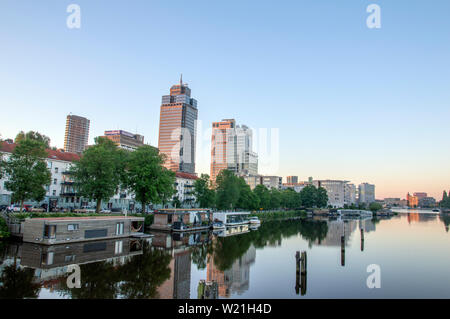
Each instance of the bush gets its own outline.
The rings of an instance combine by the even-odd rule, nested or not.
[[[8,231],[8,228],[6,223],[4,219],[2,218],[0,218],[0,239],[7,238],[11,235],[10,234]]]

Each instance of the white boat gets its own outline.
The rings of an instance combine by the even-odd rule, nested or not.
[[[258,217],[254,216],[253,216],[249,218],[250,225],[254,226],[255,225],[260,225],[261,223]]]
[[[212,225],[214,231],[215,230],[225,230],[226,228],[226,226],[222,223],[224,222],[218,221],[214,221]]]

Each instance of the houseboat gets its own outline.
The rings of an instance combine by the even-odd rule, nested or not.
[[[249,224],[249,218],[250,212],[214,212],[213,217],[214,221],[220,221],[226,226],[231,226],[244,225]]]
[[[261,222],[258,217],[254,216],[253,216],[249,218],[250,226],[258,226],[262,223]]]
[[[176,232],[185,231],[207,230],[211,227],[212,219],[212,212],[208,209],[162,209],[154,212],[154,221],[150,228],[153,230],[172,231]]]
[[[344,217],[372,217],[373,215],[374,214],[370,211],[364,210],[357,210],[345,209],[341,209],[337,211],[339,216]]]
[[[218,220],[216,221],[214,221],[212,225],[213,230],[223,230],[227,227],[223,224],[223,222]]]
[[[220,237],[227,237],[244,234],[250,232],[250,229],[249,224],[241,224],[243,225],[231,226],[227,227],[223,230],[217,232],[217,236]]]
[[[86,241],[110,239],[130,237],[136,235],[142,235],[144,226],[144,217],[122,216],[102,216],[100,217],[63,217],[41,218],[26,218],[21,227],[23,242],[36,243],[46,245],[52,245],[73,242],[82,242]]]

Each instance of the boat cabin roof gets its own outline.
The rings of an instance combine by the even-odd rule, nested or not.
[[[61,221],[73,221],[94,220],[131,220],[142,221],[146,219],[144,217],[128,216],[87,216],[85,217],[56,217],[34,218],[30,218],[27,220],[48,221],[56,221],[54,222]]]

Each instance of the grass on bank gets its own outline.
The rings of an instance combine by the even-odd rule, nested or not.
[[[307,215],[306,211],[302,210],[298,210],[294,211],[285,211],[265,212],[255,212],[249,215],[251,216],[255,216],[259,218],[261,220],[272,220],[286,218],[303,218],[307,217]]]

